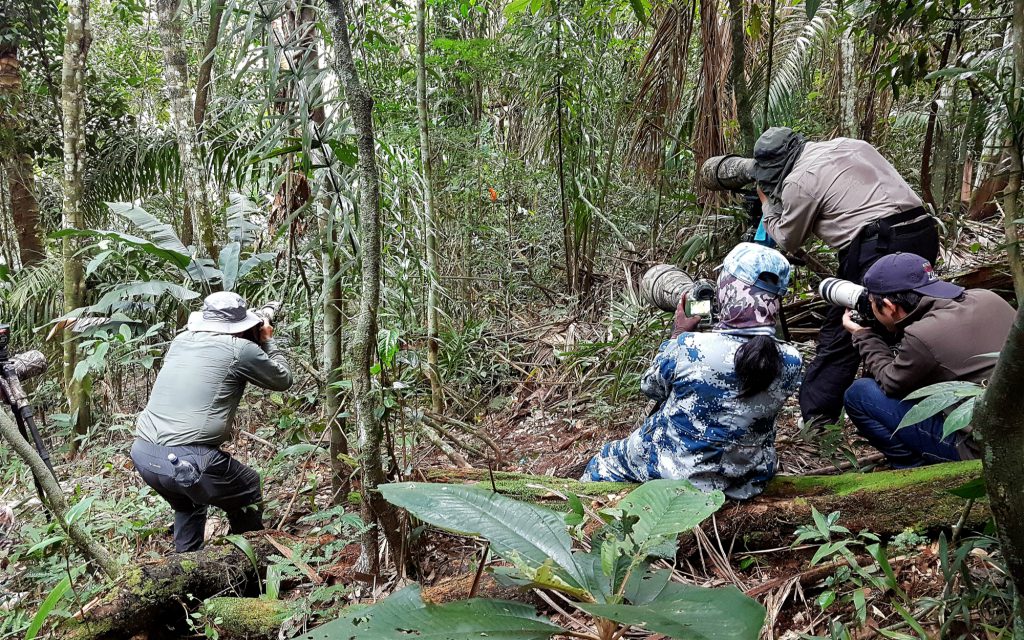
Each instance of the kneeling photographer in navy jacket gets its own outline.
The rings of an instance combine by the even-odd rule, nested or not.
[[[935,383],[953,381],[986,382],[996,363],[995,354],[1003,347],[1015,316],[1015,310],[994,292],[980,289],[968,290],[937,278],[928,259],[912,253],[898,253],[879,258],[863,276],[874,318],[898,339],[895,349],[874,331],[855,322],[848,310],[842,320],[864,362],[865,378],[859,379],[846,391],[844,401],[847,414],[861,435],[884,454],[894,468],[908,468],[936,462],[978,458],[978,449],[970,433],[962,432],[943,438],[943,413],[900,429],[899,424],[915,403],[903,399],[911,392]]]

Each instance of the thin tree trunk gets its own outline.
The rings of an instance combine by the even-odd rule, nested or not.
[[[17,233],[20,264],[26,267],[45,259],[45,250],[39,220],[39,206],[36,198],[32,156],[23,151],[20,138],[21,134],[22,85],[17,44],[0,45],[0,92],[6,108],[0,109],[0,125],[10,133],[9,161],[5,162],[14,225]]]
[[[1012,80],[1007,98],[1008,126],[1009,137],[1008,144],[1010,170],[1003,196],[1004,224],[1010,268],[1014,281],[1014,286],[1019,308],[1024,306],[1024,263],[1019,232],[1019,220],[1018,204],[1024,170],[1024,86],[1024,0],[1014,0],[1014,9],[1011,35],[1012,39],[1013,65],[1011,70]],[[1022,539],[1021,553],[1024,554],[1024,539]],[[1024,595],[1024,589],[1018,592]]]
[[[361,555],[359,565],[375,575],[379,570],[379,527],[387,540],[394,558],[402,553],[397,515],[394,507],[384,500],[376,488],[386,482],[382,456],[383,426],[376,417],[376,405],[370,370],[374,360],[376,339],[375,332],[380,293],[380,208],[379,175],[375,157],[375,142],[372,119],[373,99],[361,81],[353,58],[349,35],[348,9],[344,0],[327,0],[335,51],[335,68],[341,80],[355,131],[358,157],[357,172],[359,177],[361,290],[359,309],[352,345],[354,371],[352,382],[354,411],[358,436],[363,519],[369,525],[376,525],[363,534]]]
[[[351,489],[349,478],[352,471],[346,461],[349,455],[348,442],[344,432],[344,420],[340,418],[343,408],[340,384],[343,378],[343,318],[341,308],[343,302],[340,275],[340,261],[338,255],[337,231],[334,224],[333,213],[328,213],[329,218],[323,228],[323,278],[324,336],[323,359],[325,386],[325,408],[327,419],[326,427],[330,429],[330,448],[332,479],[332,504],[344,504]]]
[[[89,23],[89,0],[72,0],[68,5],[67,31],[65,41],[62,76],[63,146],[64,177],[63,184],[63,228],[78,229],[84,228],[83,206],[84,194],[83,176],[85,165],[85,88],[83,83],[91,37]],[[76,382],[74,375],[78,359],[76,338],[66,329],[64,336],[64,352],[63,375],[68,394],[71,413],[75,417],[74,432],[77,436],[85,436],[91,423],[91,411],[88,376]],[[64,267],[64,283],[63,287],[65,311],[69,312],[84,305],[85,286],[83,264],[77,254],[80,244],[76,238],[66,237],[62,240]],[[80,440],[76,436],[71,442],[71,454],[78,452]]]
[[[730,24],[730,33],[732,45],[732,52],[730,72],[730,81],[736,101],[737,116],[740,132],[741,148],[736,152],[747,157],[752,155],[757,136],[752,117],[750,94],[745,74],[746,50],[745,46],[746,36],[744,28],[744,0],[729,0]]]
[[[932,189],[932,165],[933,145],[937,120],[939,111],[939,98],[942,85],[941,78],[935,78],[933,90],[933,98],[930,104],[926,130],[922,153],[921,172],[921,184],[923,200],[934,207],[938,207]],[[940,57],[939,69],[945,69],[955,34],[951,31],[946,35]]]
[[[556,22],[556,82],[555,86],[556,108],[556,142],[559,197],[563,228],[563,241],[565,257],[567,290],[574,294],[577,290],[577,277],[576,270],[577,264],[575,257],[577,250],[575,246],[574,237],[569,217],[565,183],[564,152],[563,143],[564,131],[562,88],[563,80],[561,67],[562,61],[562,31],[561,0],[556,0],[556,12],[554,18]]]
[[[109,579],[116,579],[121,572],[121,567],[106,548],[95,540],[78,522],[68,520],[67,513],[69,508],[64,493],[56,479],[32,445],[20,434],[14,421],[6,412],[0,411],[0,435],[25,462],[39,483],[46,501],[46,506],[56,518],[58,524],[87,559],[92,559]],[[76,11],[72,9],[68,12],[73,15]]]
[[[203,54],[197,76],[196,95],[193,112],[193,120],[197,131],[202,131],[212,86],[212,72],[215,60],[214,52],[218,43],[225,3],[224,0],[211,0],[209,31],[204,45]]]
[[[844,30],[841,37],[840,48],[842,60],[842,80],[840,97],[841,107],[841,132],[843,136],[854,136],[856,132],[856,106],[857,87],[855,65],[856,50],[852,24]]]
[[[164,75],[170,106],[171,120],[175,128],[187,206],[193,218],[198,222],[201,242],[208,256],[216,261],[218,254],[213,216],[206,185],[206,178],[199,152],[195,119],[195,109],[187,91],[187,57],[183,43],[183,35],[179,12],[180,0],[156,0],[156,5],[159,31],[165,66]]]
[[[425,0],[417,0],[417,111],[419,123],[420,148],[424,193],[423,204],[426,222],[426,255],[428,271],[428,280],[426,309],[427,331],[427,370],[431,386],[432,407],[435,412],[442,413],[444,408],[444,400],[438,365],[437,287],[438,282],[437,235],[432,182],[433,178],[431,152],[429,138],[429,113],[427,100],[425,51],[426,47],[426,21]]]

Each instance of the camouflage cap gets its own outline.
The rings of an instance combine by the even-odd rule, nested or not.
[[[737,245],[726,257],[722,266],[724,270],[741,281],[764,291],[780,296],[784,295],[788,287],[791,267],[788,261],[779,251],[758,244],[745,242]]]

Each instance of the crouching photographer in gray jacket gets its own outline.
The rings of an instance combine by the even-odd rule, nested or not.
[[[203,546],[208,505],[219,507],[227,513],[232,534],[262,529],[262,496],[259,474],[218,448],[230,438],[234,415],[248,382],[266,389],[282,391],[290,387],[293,379],[283,353],[273,341],[273,327],[247,308],[245,299],[232,292],[218,292],[206,297],[201,310],[190,315],[186,330],[175,338],[168,349],[145,410],[138,416],[136,438],[130,455],[143,480],[174,508],[174,541],[177,552],[195,551]]]

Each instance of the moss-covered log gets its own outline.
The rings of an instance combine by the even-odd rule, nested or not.
[[[836,476],[777,476],[762,495],[748,502],[727,504],[716,516],[717,533],[727,544],[735,538],[752,546],[788,544],[796,527],[811,522],[811,507],[823,513],[842,511],[842,523],[852,530],[869,529],[878,534],[894,534],[910,528],[922,531],[951,527],[959,518],[966,501],[947,492],[981,475],[981,467],[978,461],[934,465],[917,469],[868,473],[848,473]],[[624,483],[586,483],[569,479],[494,472],[494,485],[499,492],[521,499],[533,501],[558,500],[557,494],[571,492],[582,497],[614,501],[637,486]],[[439,470],[426,473],[427,480],[437,482],[474,482],[483,487],[491,488],[491,474],[486,470]],[[980,526],[989,516],[987,505],[980,505],[973,510],[968,526]]]
[[[277,640],[281,626],[291,616],[292,606],[286,601],[257,598],[217,597],[208,599],[202,608],[207,620],[218,632],[220,640]]]
[[[257,566],[238,546],[223,540],[213,542],[201,551],[173,555],[126,569],[112,589],[98,602],[90,604],[80,620],[73,619],[63,626],[63,636],[77,640],[127,640],[143,632],[151,639],[163,637],[180,637],[181,630],[172,631],[184,623],[186,613],[197,608],[207,598],[232,594],[242,596],[258,594],[259,572],[265,569],[268,558],[277,552],[261,531],[244,535],[252,549]]]

